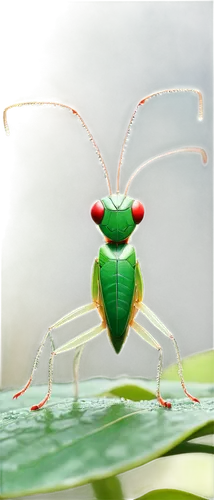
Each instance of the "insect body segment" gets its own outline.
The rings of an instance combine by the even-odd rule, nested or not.
[[[135,228],[136,224],[142,220],[144,213],[144,209],[142,204],[125,195],[118,194],[114,194],[104,198],[100,201],[96,202],[92,208],[91,214],[96,223],[99,219],[98,215],[102,212],[102,216],[99,226],[101,231],[108,239],[108,243],[100,248],[98,261],[99,271],[99,280],[100,296],[102,297],[103,311],[110,339],[116,352],[119,353],[123,345],[129,329],[130,319],[132,315],[134,299],[134,294],[136,286],[136,256],[134,247],[127,243],[128,239]],[[100,205],[102,203],[103,211]]]
[[[105,208],[105,213],[102,221],[99,226],[104,235],[109,239],[113,241],[118,243],[125,240],[130,236],[133,231],[135,227],[131,211],[131,206],[133,201],[130,197],[125,198],[124,195],[119,194],[104,198],[102,202]]]
[[[132,312],[135,286],[135,277],[136,257],[134,248],[129,244],[121,244],[109,243],[101,248],[99,254],[100,278],[100,287],[108,331],[112,344],[116,352],[119,353],[122,347],[128,331],[130,318]]]
[[[73,368],[75,387],[75,396],[78,396],[78,372],[80,360],[85,344],[106,329],[116,353],[120,352],[129,331],[130,327],[144,340],[158,351],[159,357],[157,372],[157,399],[160,405],[170,408],[172,404],[164,400],[160,393],[160,381],[163,359],[161,346],[156,340],[145,328],[136,321],[136,315],[140,312],[157,328],[173,342],[176,354],[180,381],[185,394],[192,402],[200,402],[188,392],[184,381],[180,354],[177,342],[173,335],[154,313],[143,303],[143,280],[139,264],[137,260],[134,247],[129,243],[129,239],[135,228],[142,220],[144,216],[144,208],[141,202],[126,195],[132,181],[142,168],[153,161],[173,154],[187,152],[200,153],[205,164],[207,160],[206,152],[202,149],[194,146],[168,152],[157,156],[147,161],[135,170],[128,182],[124,194],[120,194],[119,189],[120,172],[124,154],[124,150],[132,123],[139,108],[152,97],[166,93],[185,92],[195,93],[199,99],[199,118],[202,119],[203,108],[201,92],[194,89],[168,89],[149,95],[140,101],[131,117],[122,147],[117,174],[117,194],[112,194],[108,172],[98,147],[91,133],[79,113],[69,106],[57,103],[43,102],[30,102],[20,103],[10,106],[4,110],[4,126],[8,132],[7,111],[12,108],[27,105],[53,105],[68,109],[77,117],[85,129],[95,149],[104,171],[109,191],[109,195],[96,202],[91,209],[91,215],[94,221],[99,227],[105,238],[105,244],[101,246],[98,256],[94,264],[92,276],[92,302],[76,309],[55,322],[48,330],[44,336],[37,352],[30,377],[23,389],[14,395],[15,399],[27,390],[33,380],[33,376],[38,365],[40,355],[47,340],[50,340],[51,350],[49,362],[48,392],[42,401],[30,409],[37,410],[43,407],[50,397],[52,386],[54,357],[67,351],[75,349]],[[101,323],[72,339],[65,344],[56,349],[54,343],[52,335],[53,331],[76,318],[95,309],[99,312]]]

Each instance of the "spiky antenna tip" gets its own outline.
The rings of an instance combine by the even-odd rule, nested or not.
[[[208,157],[206,151],[203,149],[201,149],[201,153],[204,166],[205,165],[206,166],[208,161]]]

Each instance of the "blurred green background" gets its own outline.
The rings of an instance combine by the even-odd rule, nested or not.
[[[150,157],[173,148],[192,145],[205,147],[209,156],[209,165],[204,169],[197,155],[178,155],[155,163],[143,171],[133,183],[129,195],[143,200],[148,214],[133,239],[141,263],[145,281],[145,301],[175,334],[183,356],[212,346],[211,319],[211,128],[211,3],[155,3],[133,2],[87,3],[73,6],[65,17],[61,19],[46,47],[49,58],[48,67],[35,96],[59,100],[70,104],[78,109],[96,139],[108,166],[113,186],[115,185],[117,163],[124,134],[131,114],[138,100],[149,92],[175,86],[199,88],[204,94],[205,118],[201,124],[197,120],[197,97],[190,94],[177,94],[153,100],[138,113],[122,170],[122,187],[136,167]],[[28,377],[35,351],[47,327],[68,311],[90,301],[90,275],[92,262],[102,241],[89,217],[89,207],[94,200],[107,194],[102,172],[92,148],[80,125],[68,112],[45,107],[35,112],[29,123],[22,127],[15,142],[16,163],[10,219],[4,240],[1,262],[1,282],[3,321],[2,387],[23,384]],[[115,375],[121,373],[135,375],[154,376],[156,372],[157,353],[132,333],[120,356],[116,358],[104,334],[87,346],[81,366],[81,377],[98,374]],[[57,331],[54,336],[57,346],[97,323],[97,314],[93,313]],[[55,359],[55,380],[71,379],[72,352]],[[175,360],[173,349],[169,342],[141,317],[140,320],[164,346],[164,366]],[[46,346],[35,380],[39,382],[47,379],[49,346]]]

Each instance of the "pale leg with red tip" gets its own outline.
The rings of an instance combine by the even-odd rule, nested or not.
[[[162,359],[163,355],[162,353],[162,349],[160,345],[154,338],[143,326],[139,324],[134,320],[133,320],[130,325],[136,332],[142,338],[153,347],[159,351],[159,360],[157,370],[157,389],[156,394],[158,403],[162,406],[169,408],[171,408],[171,403],[166,401],[161,397],[160,390],[160,379],[162,371]]]
[[[48,391],[44,399],[39,403],[31,407],[31,410],[37,410],[43,407],[46,402],[47,402],[51,395],[53,374],[53,364],[54,356],[73,349],[76,349],[76,354],[74,360],[74,369],[75,391],[75,396],[77,399],[78,393],[78,370],[80,358],[83,348],[86,343],[91,340],[99,334],[104,330],[106,326],[103,321],[101,324],[87,331],[76,337],[67,343],[52,352],[49,361],[49,368],[48,387]]]
[[[174,336],[152,311],[142,302],[143,303],[136,303],[135,306],[138,309],[146,316],[148,320],[173,342],[175,348],[177,360],[178,368],[178,372],[183,390],[186,396],[194,402],[200,403],[200,401],[188,392],[185,384],[183,375],[183,371],[180,354],[177,342]]]
[[[97,308],[97,304],[94,302],[83,306],[76,309],[64,316],[50,327],[44,336],[37,352],[33,365],[32,371],[30,377],[27,382],[25,386],[18,392],[13,396],[13,399],[17,399],[20,396],[24,394],[31,384],[32,380],[33,380],[33,376],[37,368],[40,356],[42,352],[44,346],[48,338],[51,342],[52,352],[54,352],[55,348],[53,340],[51,333],[54,329],[58,328],[66,323],[71,321],[76,318],[92,310]],[[48,362],[52,364],[54,362],[50,361]],[[49,370],[51,369],[49,363]]]

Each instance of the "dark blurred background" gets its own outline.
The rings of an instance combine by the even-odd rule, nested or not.
[[[113,186],[115,186],[117,163],[124,134],[131,114],[138,100],[149,92],[173,86],[200,88],[204,97],[204,122],[197,122],[197,97],[192,94],[176,94],[154,99],[141,109],[135,123],[122,170],[122,188],[135,168],[150,157],[173,148],[192,145],[205,147],[209,156],[209,164],[204,169],[198,155],[179,155],[156,162],[141,172],[132,185],[129,194],[142,200],[146,208],[146,218],[132,239],[140,258],[145,282],[145,301],[175,334],[183,356],[212,347],[211,197],[212,193],[211,154],[212,81],[211,76],[211,3],[104,2],[73,5],[66,16],[61,19],[46,47],[48,58],[47,70],[34,96],[60,100],[71,104],[79,110],[97,141],[108,166]],[[16,174],[14,178],[10,218],[4,240],[1,261],[1,284],[3,315],[2,387],[23,384],[28,377],[37,347],[47,327],[68,311],[90,301],[90,276],[92,261],[103,241],[89,217],[89,207],[94,200],[108,194],[102,172],[92,148],[80,125],[67,111],[43,108],[35,112],[29,123],[22,127],[15,142],[16,154]],[[81,377],[100,374],[112,376],[124,373],[132,375],[156,376],[157,353],[132,332],[124,349],[119,357],[115,356],[104,334],[87,346],[81,366]],[[92,313],[55,332],[55,342],[59,345],[97,323],[96,313]],[[56,358],[54,380],[71,379],[72,352]],[[140,320],[164,346],[164,366],[176,360],[171,344],[139,315]],[[44,351],[35,380],[39,382],[47,379],[49,346]],[[17,118],[27,118],[27,114],[17,114]]]

